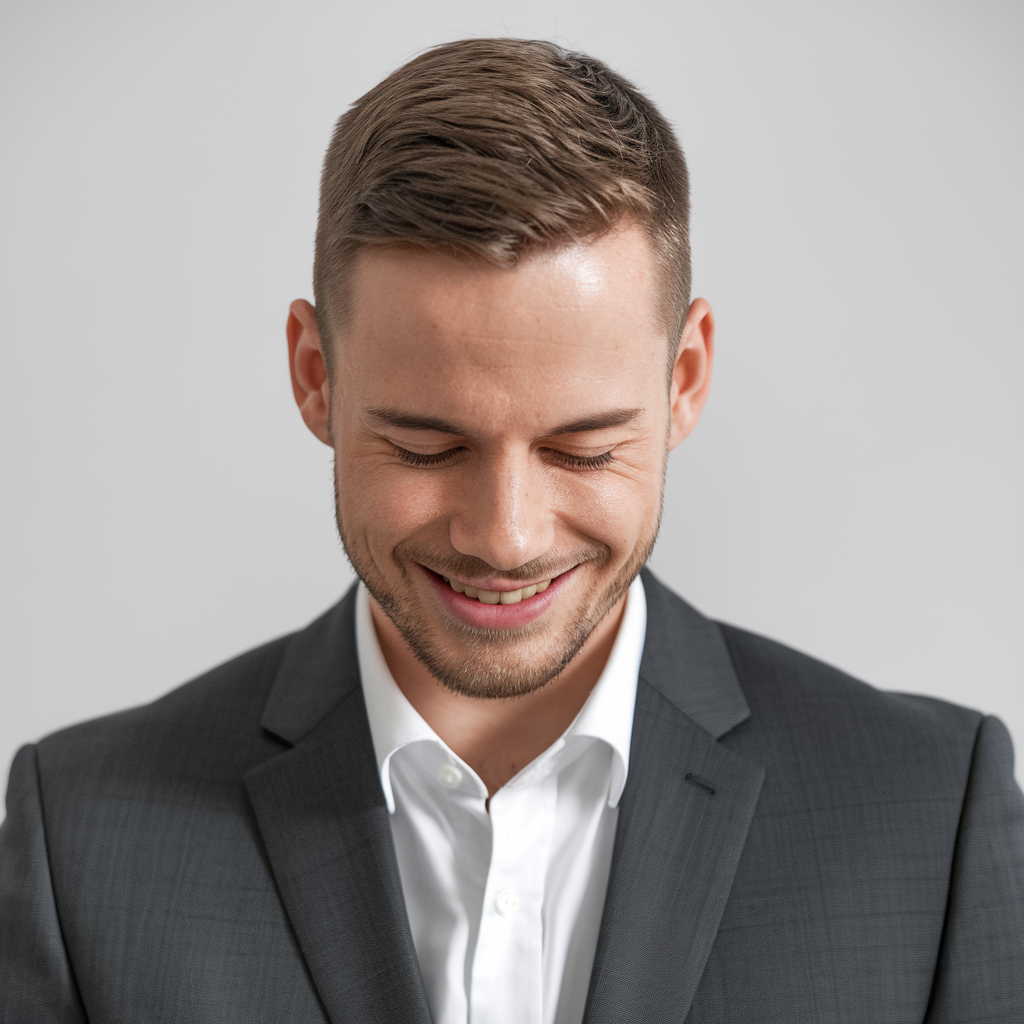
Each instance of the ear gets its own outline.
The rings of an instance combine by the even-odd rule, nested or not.
[[[328,374],[323,354],[314,308],[308,301],[299,299],[291,304],[286,328],[293,393],[303,419],[310,431],[325,444],[333,447],[329,426],[330,392]]]
[[[706,300],[698,298],[690,306],[677,351],[670,391],[670,427],[668,447],[671,451],[686,438],[697,424],[706,401],[711,382],[714,348],[714,317],[710,306]]]

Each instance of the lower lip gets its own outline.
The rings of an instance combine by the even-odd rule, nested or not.
[[[549,608],[560,590],[575,572],[577,566],[554,578],[545,591],[516,604],[502,605],[489,605],[454,591],[444,579],[431,571],[421,567],[424,574],[451,615],[468,625],[478,629],[513,629],[527,625],[535,620]]]

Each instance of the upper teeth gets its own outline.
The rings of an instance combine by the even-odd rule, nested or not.
[[[498,604],[509,605],[518,603],[546,590],[551,581],[547,580],[518,590],[502,592],[485,590],[464,585],[458,581],[443,577],[456,592],[463,593],[468,597],[478,599],[480,602],[493,605]]]

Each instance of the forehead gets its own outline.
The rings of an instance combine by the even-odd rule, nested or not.
[[[488,392],[513,399],[527,389],[605,388],[628,379],[662,378],[667,341],[657,316],[658,284],[655,263],[642,229],[625,224],[599,238],[531,254],[512,268],[496,267],[476,258],[461,258],[410,247],[370,247],[359,254],[351,282],[349,323],[339,342],[339,368],[348,381],[375,392],[384,387],[448,392],[454,382],[475,398]]]

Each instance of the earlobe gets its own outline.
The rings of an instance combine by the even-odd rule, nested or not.
[[[690,434],[698,422],[706,401],[711,381],[714,350],[714,316],[708,301],[698,298],[691,304],[680,340],[670,388],[670,426],[668,447],[671,451]]]
[[[290,371],[294,397],[304,421],[312,433],[325,444],[333,447],[329,426],[330,391],[328,374],[321,345],[314,307],[308,301],[299,299],[291,304],[286,330],[288,343]]]

